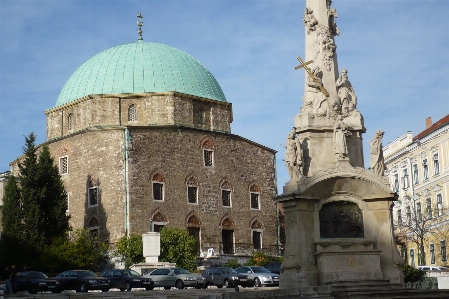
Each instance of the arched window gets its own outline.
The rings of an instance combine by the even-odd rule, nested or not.
[[[251,209],[256,210],[260,210],[261,207],[260,202],[260,189],[256,184],[252,184],[250,188],[250,205]]]
[[[168,222],[168,221],[165,215],[163,214],[157,209],[153,214],[153,215],[151,218],[152,222],[152,226],[154,226],[150,229],[155,232],[160,232],[163,228]]]
[[[234,224],[232,220],[228,217],[225,217],[221,222],[222,232],[222,236],[221,253],[226,254],[233,254],[234,252]]]
[[[73,114],[71,113],[69,113],[68,118],[68,131],[72,131],[73,129]]]
[[[88,226],[89,234],[94,237],[98,238],[99,236],[99,223],[98,219],[94,216],[89,220]]]
[[[138,119],[138,117],[137,108],[135,104],[131,104],[128,109],[128,121],[137,121]]]
[[[223,179],[221,184],[220,186],[221,190],[222,206],[225,207],[232,207],[232,201],[231,197],[232,193],[232,186],[229,181],[225,178],[226,179]]]
[[[153,196],[153,200],[158,201],[164,201],[165,197],[165,179],[163,175],[159,173],[154,173],[156,174],[153,174],[151,179],[152,181],[152,185],[153,193],[152,191]]]
[[[201,146],[203,150],[203,156],[204,166],[209,167],[213,167],[214,165],[214,152],[216,148],[214,143],[210,140],[208,139],[204,139],[201,144]]]
[[[259,250],[262,249],[262,238],[263,226],[261,222],[257,219],[255,219],[252,221],[251,228],[252,240],[253,246],[255,250]]]
[[[187,178],[186,182],[187,188],[187,199],[189,204],[198,204],[198,182],[197,178],[193,175],[191,175]]]
[[[201,241],[200,229],[201,223],[200,219],[194,214],[192,212],[192,214],[188,216],[187,223],[187,230],[190,235],[195,238],[195,251],[197,255],[200,255],[201,249],[200,243]]]

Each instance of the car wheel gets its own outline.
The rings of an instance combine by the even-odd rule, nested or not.
[[[164,287],[165,290],[170,290],[172,288],[170,287]]]
[[[125,288],[120,288],[120,291],[125,291]]]
[[[151,287],[146,287],[146,290],[154,290],[154,286],[149,286]]]
[[[87,284],[83,282],[84,283],[81,283],[80,287],[80,291],[84,293],[88,292],[88,289]]]
[[[217,285],[217,288],[222,288],[224,286],[222,285]]]
[[[201,289],[201,286],[195,286],[195,289]]]
[[[261,282],[259,278],[255,278],[254,281],[254,285],[257,287],[261,287]]]
[[[100,291],[105,292],[109,292],[109,289],[103,289]]]
[[[177,280],[175,285],[177,289],[178,288],[179,289],[183,289],[184,287],[184,282],[181,280]]]
[[[229,279],[225,279],[224,284],[225,287],[227,288],[231,288],[232,286],[232,284]]]
[[[132,288],[130,282],[127,281],[125,284],[125,287],[126,291],[131,291]]]
[[[208,284],[205,284],[200,287],[203,289],[207,289],[208,288]]]

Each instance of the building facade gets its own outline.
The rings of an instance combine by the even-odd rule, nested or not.
[[[68,211],[73,229],[86,228],[104,240],[114,243],[122,236],[161,230],[164,225],[186,229],[197,241],[197,254],[204,257],[210,248],[216,253],[227,255],[251,254],[255,250],[266,250],[277,254],[278,242],[277,207],[272,199],[276,194],[275,151],[239,136],[231,134],[232,106],[226,99],[218,83],[210,72],[191,56],[170,46],[140,41],[121,45],[106,50],[94,56],[80,67],[65,84],[54,107],[45,111],[47,119],[47,143],[58,165],[67,193]],[[12,173],[18,174],[17,160],[10,165]]]
[[[413,137],[410,131],[387,145],[383,149],[390,182],[392,189],[399,194],[399,200],[395,205],[393,210],[395,230],[402,256],[411,266],[426,265],[449,265],[447,258],[447,248],[449,240],[449,114],[433,124],[431,118],[426,118],[426,129]]]

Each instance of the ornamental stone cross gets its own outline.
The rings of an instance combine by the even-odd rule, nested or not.
[[[319,88],[322,93],[327,97],[329,97],[329,94],[322,84],[317,80],[308,66],[307,68],[307,65],[312,63],[313,61],[314,60],[310,60],[306,62],[305,62],[298,56],[297,58],[300,63],[300,65],[295,67],[295,70],[299,69],[303,67],[309,75],[312,80],[316,83],[319,84]]]

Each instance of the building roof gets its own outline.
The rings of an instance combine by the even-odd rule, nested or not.
[[[175,48],[162,44],[140,41],[116,46],[103,51],[92,57],[78,68],[67,81],[60,93],[55,106],[59,106],[91,94],[123,94],[149,92],[161,92],[174,91],[214,100],[226,102],[225,96],[220,86],[212,74],[199,62],[191,56]]]
[[[439,128],[449,123],[449,114],[447,115],[433,124],[431,126],[415,136],[414,138],[413,136],[413,142],[414,142],[422,138]]]

